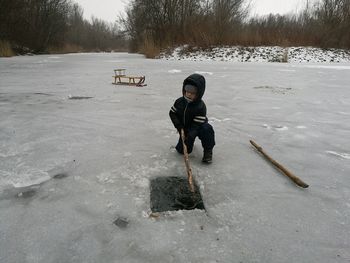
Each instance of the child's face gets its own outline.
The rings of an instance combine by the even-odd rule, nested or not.
[[[185,91],[185,96],[193,101],[194,100],[196,99],[197,95],[197,94],[198,93],[194,92]]]

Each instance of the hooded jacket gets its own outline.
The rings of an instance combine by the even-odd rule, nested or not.
[[[169,112],[170,118],[176,129],[183,129],[188,130],[193,128],[197,128],[204,123],[208,122],[206,115],[206,105],[202,100],[205,90],[205,79],[202,75],[198,74],[192,74],[184,80],[183,84],[182,91],[183,96],[177,99],[174,104],[171,108]],[[190,84],[197,87],[197,95],[195,100],[189,103],[185,98],[185,91],[184,86]]]

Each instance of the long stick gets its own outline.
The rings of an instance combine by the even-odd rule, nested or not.
[[[185,130],[181,129],[181,136],[183,147],[184,159],[186,167],[186,169],[188,177],[189,184],[191,192],[193,193],[195,192],[193,183],[193,179],[192,172],[189,161],[189,157],[186,144],[185,143],[185,136],[184,131]]]
[[[299,186],[303,188],[306,188],[310,186],[301,180],[301,179],[294,175],[280,164],[269,156],[267,153],[265,153],[263,149],[253,141],[251,139],[250,142],[260,153],[274,165],[278,168],[288,177],[295,183]]]

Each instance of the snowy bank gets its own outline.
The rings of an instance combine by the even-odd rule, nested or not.
[[[170,49],[160,54],[159,58],[163,59],[172,60],[204,61],[221,61],[244,62],[283,62],[298,63],[307,62],[318,63],[323,62],[330,63],[334,62],[339,63],[350,62],[350,50],[334,49],[325,49],[309,47],[289,47],[287,48],[275,46],[271,47],[245,47],[235,46],[231,47],[227,46],[221,47],[216,47],[208,49],[202,49],[185,45],[171,50]]]

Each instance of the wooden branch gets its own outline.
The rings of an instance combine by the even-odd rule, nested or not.
[[[280,164],[269,156],[267,153],[265,153],[263,149],[253,141],[251,139],[250,142],[263,156],[279,169],[296,184],[301,187],[303,188],[307,188],[310,186],[301,180],[301,179],[294,175]]]
[[[184,131],[185,130],[181,129],[181,136],[183,147],[184,159],[187,173],[188,179],[189,184],[191,192],[193,193],[195,192],[193,183],[193,179],[192,172],[189,161],[189,157],[186,144],[185,143],[185,136]]]

